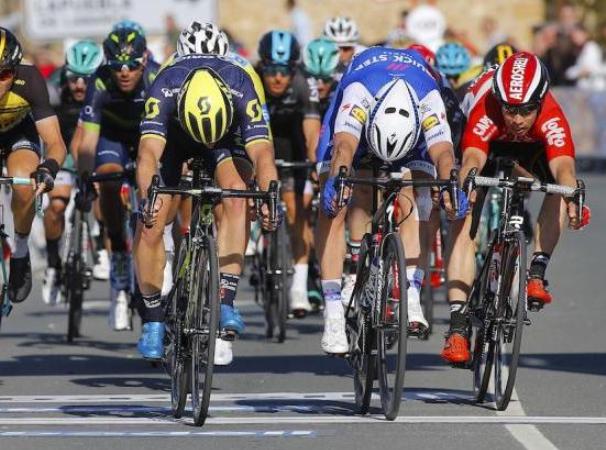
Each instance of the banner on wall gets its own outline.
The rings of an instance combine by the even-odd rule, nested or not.
[[[53,40],[69,38],[77,38],[101,36],[107,34],[112,24],[120,20],[127,19],[136,21],[142,25],[146,32],[151,34],[164,32],[166,28],[166,20],[171,15],[178,26],[186,26],[194,17],[204,21],[217,21],[217,0],[24,0],[24,27],[27,38],[35,40]]]

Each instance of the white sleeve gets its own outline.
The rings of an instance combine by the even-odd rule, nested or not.
[[[452,144],[451,130],[447,120],[447,116],[444,103],[438,91],[432,89],[424,98],[420,100],[419,107],[421,126],[425,139],[428,148],[437,143],[442,142],[448,142]]]
[[[342,132],[346,132],[360,139],[363,130],[368,117],[372,96],[368,90],[360,82],[355,82],[345,88],[341,102],[338,106],[338,110],[334,126],[334,133]]]

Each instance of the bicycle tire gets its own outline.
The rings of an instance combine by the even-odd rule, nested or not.
[[[494,343],[488,336],[489,330],[487,316],[493,313],[493,300],[487,297],[488,278],[490,261],[492,260],[493,244],[491,244],[483,263],[477,283],[474,286],[473,291],[470,297],[469,313],[471,317],[469,327],[473,335],[473,354],[472,358],[473,380],[473,390],[475,402],[480,403],[484,402],[488,389],[493,366],[494,354]]]
[[[380,274],[382,281],[380,291],[375,294],[379,296],[379,326],[377,332],[377,367],[382,408],[386,418],[393,421],[398,414],[402,396],[406,366],[408,330],[407,309],[407,286],[405,254],[401,240],[397,233],[389,233],[382,239],[380,257],[383,265]],[[387,352],[395,349],[395,354],[391,355]]]
[[[183,331],[184,325],[184,316],[183,312],[185,308],[187,294],[184,283],[185,277],[179,275],[179,271],[184,263],[187,250],[187,238],[183,238],[180,244],[177,256],[177,260],[173,270],[173,276],[174,284],[169,296],[171,314],[167,319],[170,341],[169,345],[171,385],[171,407],[174,418],[180,418],[183,414],[185,408],[190,381],[190,374],[191,364],[189,355],[187,353],[188,348]]]
[[[81,336],[80,332],[81,328],[83,293],[83,276],[84,264],[82,260],[82,245],[83,227],[84,225],[79,212],[75,212],[75,223],[71,235],[72,242],[69,243],[71,249],[69,253],[65,268],[66,298],[68,305],[68,319],[67,342],[72,343],[74,339]]]
[[[200,246],[195,251],[194,265],[190,274],[194,279],[190,293],[190,302],[188,306],[189,326],[188,328],[196,331],[188,337],[191,348],[191,372],[192,376],[191,393],[194,424],[198,426],[203,425],[208,415],[214,367],[214,356],[219,320],[219,274],[217,250],[215,240],[211,235],[205,235]],[[199,272],[195,278],[193,272],[194,268]]]
[[[275,327],[273,307],[275,300],[273,293],[274,291],[274,276],[271,272],[272,268],[273,249],[275,236],[271,233],[264,234],[265,244],[259,265],[260,281],[263,285],[261,294],[264,313],[267,339],[272,339],[274,335]]]
[[[502,411],[506,409],[513,393],[519,360],[524,323],[526,316],[526,239],[523,231],[517,231],[514,238],[507,247],[506,258],[502,271],[504,283],[499,304],[499,317],[506,315],[507,321],[498,321],[495,346],[494,369],[495,401],[497,410]]]
[[[286,338],[286,331],[289,309],[288,286],[288,275],[290,263],[289,248],[290,250],[289,239],[285,222],[284,220],[276,232],[278,239],[278,249],[277,259],[280,270],[278,281],[277,298],[275,314],[278,330],[277,343],[283,343]]]
[[[369,409],[376,372],[376,345],[375,334],[371,326],[370,310],[362,305],[362,297],[366,289],[365,285],[368,279],[369,267],[369,243],[370,235],[366,234],[362,240],[358,265],[356,282],[352,295],[351,307],[347,307],[345,312],[346,324],[346,331],[350,348],[348,359],[354,371],[353,377],[356,412],[360,414],[366,414]]]

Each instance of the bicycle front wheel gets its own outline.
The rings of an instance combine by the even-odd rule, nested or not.
[[[80,337],[80,333],[82,314],[83,290],[83,275],[84,265],[82,247],[83,230],[84,224],[79,212],[77,212],[75,218],[74,226],[70,234],[71,242],[68,243],[70,249],[68,254],[68,258],[66,262],[64,279],[65,285],[65,295],[68,306],[68,320],[67,341],[71,343],[75,338]]]
[[[407,343],[407,287],[405,255],[402,243],[398,233],[389,233],[384,237],[381,248],[382,270],[379,274],[381,283],[377,293],[379,304],[377,331],[377,364],[381,401],[384,414],[388,420],[394,420],[398,414],[402,396],[402,392],[406,367]]]
[[[526,240],[523,232],[519,230],[508,244],[505,253],[505,262],[502,267],[502,287],[500,294],[498,309],[498,316],[500,320],[496,323],[496,334],[494,368],[495,400],[496,406],[499,411],[505,410],[509,404],[514,387],[519,360],[523,329],[526,316]]]
[[[219,276],[216,244],[213,237],[206,235],[203,239],[202,244],[195,250],[196,256],[191,267],[190,275],[194,278],[191,284],[188,318],[188,333],[191,347],[191,372],[192,378],[191,391],[193,415],[195,425],[199,426],[203,425],[207,417],[211,391],[214,365],[214,356],[219,318]]]

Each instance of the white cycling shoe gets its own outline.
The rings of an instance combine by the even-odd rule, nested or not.
[[[111,289],[111,302],[109,314],[109,326],[115,331],[127,331],[132,330],[131,317],[131,312],[129,306],[129,296],[127,291],[123,290],[118,291]]]
[[[290,308],[293,312],[296,317],[302,317],[311,311],[312,307],[308,299],[308,294],[306,290],[293,289],[291,288],[289,292],[290,302]]]
[[[356,274],[344,274],[343,277],[343,286],[341,292],[341,299],[342,303],[345,308],[349,306],[350,299],[352,295],[356,280]]]
[[[93,270],[93,277],[97,280],[108,280],[110,275],[110,265],[109,256],[107,250],[102,249],[97,252],[98,256],[98,262],[94,265]]]
[[[225,366],[230,364],[233,360],[233,352],[232,348],[233,342],[224,340],[220,338],[216,338],[216,343],[214,357],[214,365],[221,366]]]
[[[345,319],[343,314],[330,316],[325,314],[324,321],[324,331],[321,342],[321,348],[325,353],[334,354],[344,354],[349,351],[349,347],[345,330]]]
[[[59,291],[60,291],[59,278],[59,270],[53,267],[46,267],[42,287],[42,299],[45,304],[50,305],[54,305],[58,303]]]

